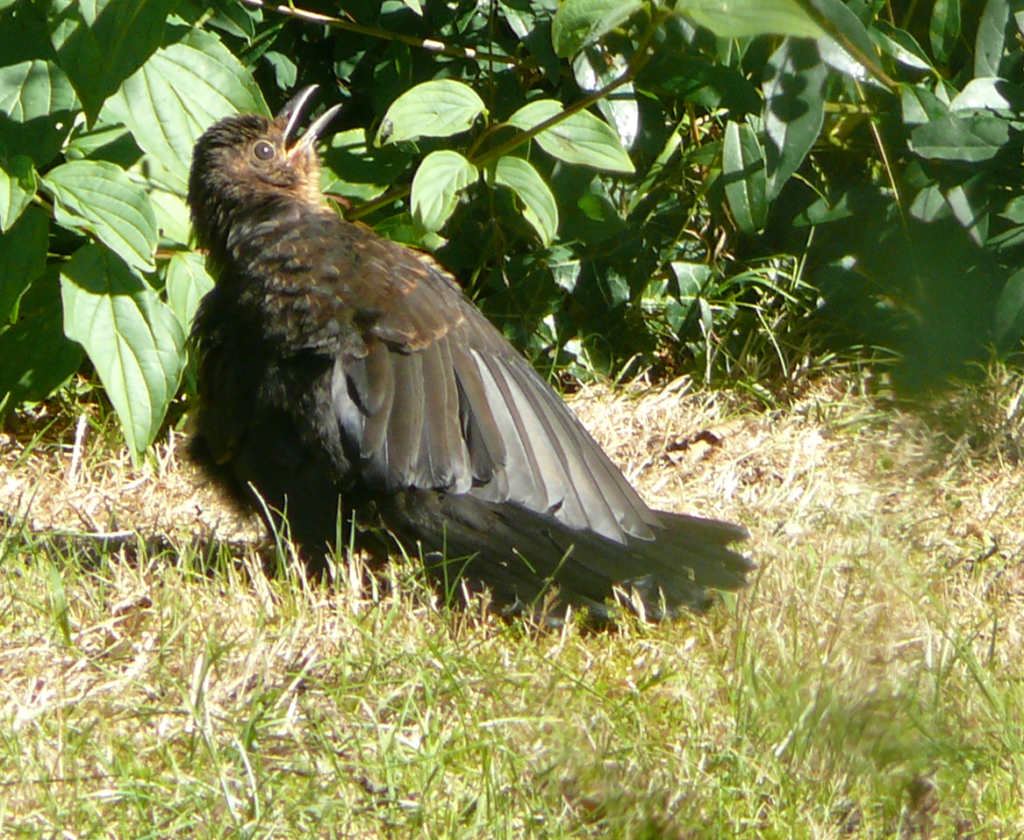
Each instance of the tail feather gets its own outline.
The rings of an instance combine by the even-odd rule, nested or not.
[[[654,621],[675,615],[684,608],[703,612],[713,600],[708,588],[734,590],[743,587],[754,563],[726,546],[748,536],[739,526],[677,514],[658,513],[660,527],[654,540],[628,539],[624,545],[590,531],[571,529],[554,517],[514,505],[486,502],[467,495],[414,491],[397,494],[386,509],[381,511],[386,523],[405,544],[421,546],[433,576],[451,581],[457,578],[486,586],[499,603],[518,608],[540,603],[556,587],[559,602],[588,608],[597,620],[611,619],[616,611],[608,604],[617,600]]]

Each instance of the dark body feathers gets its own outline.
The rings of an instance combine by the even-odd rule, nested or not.
[[[334,545],[338,512],[372,508],[412,553],[418,544],[437,578],[485,584],[503,605],[531,605],[555,584],[562,601],[586,606],[602,617],[615,586],[640,596],[634,605],[651,617],[707,604],[706,587],[738,589],[753,564],[724,546],[746,535],[738,526],[650,510],[558,396],[430,259],[344,220],[322,202],[313,142],[326,117],[291,145],[294,121],[312,90],[306,90],[273,121],[253,116],[232,117],[213,126],[197,143],[188,195],[199,244],[207,249],[217,285],[202,301],[192,331],[199,358],[199,402],[195,448],[215,476],[249,504],[286,512],[292,536],[310,565],[322,566],[328,545]]]

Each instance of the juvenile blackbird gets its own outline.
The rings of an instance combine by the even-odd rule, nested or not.
[[[743,528],[727,523],[650,510],[558,396],[472,304],[449,275],[429,258],[343,219],[323,200],[315,142],[340,106],[329,109],[296,139],[299,121],[316,87],[301,90],[273,120],[257,115],[230,116],[209,128],[195,146],[188,197],[195,233],[217,283],[199,307],[191,335],[198,354],[198,406],[193,451],[215,479],[278,528],[284,515],[301,555],[315,572],[324,568],[328,546],[335,546],[340,512],[377,517],[411,555],[420,553],[437,580],[488,587],[496,602],[511,610],[528,608],[555,590],[560,603],[587,607],[597,620],[613,616],[615,598],[652,620],[675,614],[681,606],[701,610],[710,602],[708,588],[740,588],[754,564],[725,546],[746,536]]]

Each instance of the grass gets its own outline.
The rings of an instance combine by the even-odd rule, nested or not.
[[[584,392],[573,405],[653,504],[742,521],[754,534],[749,550],[761,566],[753,585],[709,614],[655,627],[624,621],[615,632],[593,633],[571,624],[559,633],[438,605],[411,562],[396,562],[366,587],[358,567],[333,586],[311,585],[294,571],[270,580],[261,573],[251,534],[178,459],[174,437],[137,469],[110,442],[109,419],[94,415],[72,480],[68,479],[77,416],[40,407],[0,448],[0,508],[12,516],[0,544],[0,837],[148,837],[715,838],[1017,837],[1024,833],[1024,563],[1024,472],[1017,460],[1017,377],[992,374],[982,386],[963,386],[931,411],[903,411],[856,378],[819,378],[783,409],[756,413],[738,397],[673,387],[655,394]]]

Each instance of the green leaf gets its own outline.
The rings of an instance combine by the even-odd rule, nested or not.
[[[676,278],[679,292],[679,298],[691,301],[701,294],[711,276],[712,271],[711,267],[703,263],[697,263],[686,261],[675,261],[670,264]]]
[[[755,134],[749,125],[736,123],[732,121],[727,123],[723,147],[723,176],[727,201],[739,229],[746,233],[755,233],[764,226],[767,213],[766,176],[764,156]]]
[[[72,127],[72,120],[77,103],[74,90],[65,74],[56,64],[39,59],[0,68],[0,141],[10,158],[20,154],[28,155],[39,167],[47,164],[56,156]]]
[[[787,36],[817,38],[824,34],[821,28],[796,0],[679,0],[675,6],[675,11],[688,17],[696,24],[707,28],[722,38],[743,38],[770,34]]]
[[[997,301],[993,329],[996,346],[1004,352],[1014,349],[1024,335],[1024,269],[1019,269],[1010,276]]]
[[[270,50],[262,55],[263,60],[270,64],[274,71],[277,87],[281,90],[289,90],[295,86],[298,78],[298,67],[291,58],[275,50]]]
[[[230,0],[220,0],[212,5],[215,12],[209,20],[210,25],[230,35],[251,43],[257,33],[257,24],[263,20],[262,10],[258,8],[250,8]]]
[[[184,361],[184,332],[176,317],[145,282],[129,271],[123,262],[110,251],[98,245],[90,244],[78,250],[62,268],[61,277],[65,334],[82,344],[92,362],[121,421],[127,442],[134,455],[142,452],[155,438],[168,406],[176,391]]]
[[[128,127],[140,148],[161,162],[166,172],[167,185],[182,196],[186,193],[193,146],[204,130],[217,119],[236,113],[268,113],[268,109],[258,88],[248,71],[224,46],[216,35],[207,32],[191,31],[179,41],[156,51],[142,67],[128,79],[108,103],[113,116]]]
[[[550,246],[557,233],[559,220],[557,204],[553,195],[547,185],[529,162],[523,159],[511,156],[506,156],[499,159],[495,168],[495,183],[508,187],[514,191],[522,203],[524,218],[534,227],[545,247]]]
[[[45,270],[49,233],[49,222],[47,214],[38,207],[28,208],[17,223],[0,238],[0,326],[6,321],[15,322],[18,317],[20,299],[32,282]]]
[[[44,274],[33,282],[22,299],[18,322],[0,334],[0,414],[27,400],[40,400],[46,398],[80,367],[82,359],[81,347],[64,335],[62,306],[57,267],[52,265]]]
[[[963,118],[950,113],[942,118],[916,127],[910,133],[909,146],[920,157],[928,159],[948,160],[975,163],[993,158],[1010,140],[1009,123],[1001,118],[984,114],[976,114]]]
[[[1018,86],[999,78],[971,79],[950,103],[949,110],[963,117],[965,112],[978,111],[988,111],[1009,117],[1024,113],[1024,92]]]
[[[947,61],[961,34],[961,25],[960,4],[959,0],[935,0],[932,10],[929,29],[929,37],[933,55],[938,62],[943,63]]]
[[[589,47],[579,52],[573,62],[574,77],[582,90],[591,92],[598,91],[627,73],[628,59],[621,53],[612,53]],[[602,97],[596,104],[601,113],[616,130],[623,148],[631,149],[639,133],[639,109],[634,84],[629,82],[622,85],[609,96]]]
[[[820,37],[817,41],[819,52],[824,62],[839,71],[861,81],[875,82],[874,76],[870,75],[867,67],[848,50],[848,46],[854,47],[870,60],[877,62],[877,50],[865,26],[853,11],[841,0],[810,0],[818,11],[827,18],[834,28],[834,32]]]
[[[594,168],[632,174],[635,169],[616,132],[608,124],[586,111],[579,111],[537,135],[536,141],[546,152],[565,162],[586,165]],[[538,100],[519,109],[508,120],[509,124],[524,130],[528,130],[562,112],[562,105],[554,100]]]
[[[324,155],[325,175],[325,192],[339,195],[362,202],[371,200],[380,195],[401,178],[407,167],[410,158],[397,147],[387,147],[381,148],[371,145],[362,127],[336,133],[331,139],[329,147]]]
[[[434,151],[426,157],[420,165],[412,182],[411,206],[416,219],[427,231],[437,231],[441,229],[455,208],[459,192],[479,178],[479,169],[455,151]]]
[[[175,4],[175,0],[54,0],[50,10],[51,41],[59,57],[61,66],[68,75],[82,102],[90,123],[95,120],[105,100],[118,89],[124,80],[143,64],[160,43],[166,18]]]
[[[594,43],[611,30],[621,25],[643,5],[639,0],[562,0],[552,22],[551,36],[555,51],[559,57],[566,58],[574,55],[585,46]]]
[[[444,246],[448,241],[433,231],[426,230],[420,225],[415,223],[410,213],[400,213],[384,219],[374,225],[374,230],[381,235],[394,242],[429,251],[435,251]]]
[[[468,85],[449,79],[426,82],[415,86],[396,99],[387,110],[377,134],[376,143],[381,145],[411,140],[421,137],[445,137],[467,131],[481,114],[487,112],[482,100]]]
[[[975,44],[974,78],[996,77],[1001,75],[1001,63],[1007,44],[1007,26],[1011,12],[1009,0],[989,0],[985,5],[978,27]]]
[[[913,69],[935,72],[927,56],[915,39],[908,32],[891,26],[877,19],[868,33],[883,52],[902,64]]]
[[[827,73],[813,42],[787,38],[770,58],[766,70],[767,77],[763,84],[765,100],[764,124],[769,198],[777,197],[785,183],[796,171],[818,138],[824,121],[824,90]]]
[[[157,242],[157,230],[154,210],[146,193],[138,186],[132,183],[120,167],[103,161],[80,160],[68,163],[54,169],[43,178],[43,186],[56,200],[56,220],[61,225],[90,232],[120,256],[131,266],[141,271],[155,271],[154,254]]]
[[[912,216],[926,223],[930,223],[949,214],[950,207],[938,184],[930,184],[920,190],[911,203],[909,211]]]
[[[599,288],[603,295],[607,304],[611,308],[621,306],[629,301],[631,296],[628,277],[612,266],[604,263],[599,263],[594,266],[598,281]]]
[[[943,118],[949,111],[949,106],[924,86],[918,85],[905,84],[900,86],[901,104],[904,124],[908,126],[918,125]]]
[[[987,202],[988,197],[985,183],[979,186],[976,179],[972,179],[966,183],[952,186],[947,193],[946,200],[956,219],[968,232],[977,245],[984,246],[988,238],[989,216]]]
[[[188,245],[191,235],[191,225],[189,211],[184,199],[178,194],[155,188],[151,188],[148,194],[154,211],[161,243],[172,245]]]
[[[200,300],[213,288],[214,282],[206,270],[204,258],[195,252],[179,252],[174,254],[168,262],[166,273],[166,284],[167,302],[186,334],[191,330],[191,325]]]
[[[37,179],[31,158],[23,155],[17,155],[9,161],[0,160],[0,233],[8,231],[14,224],[32,200],[38,187]]]

